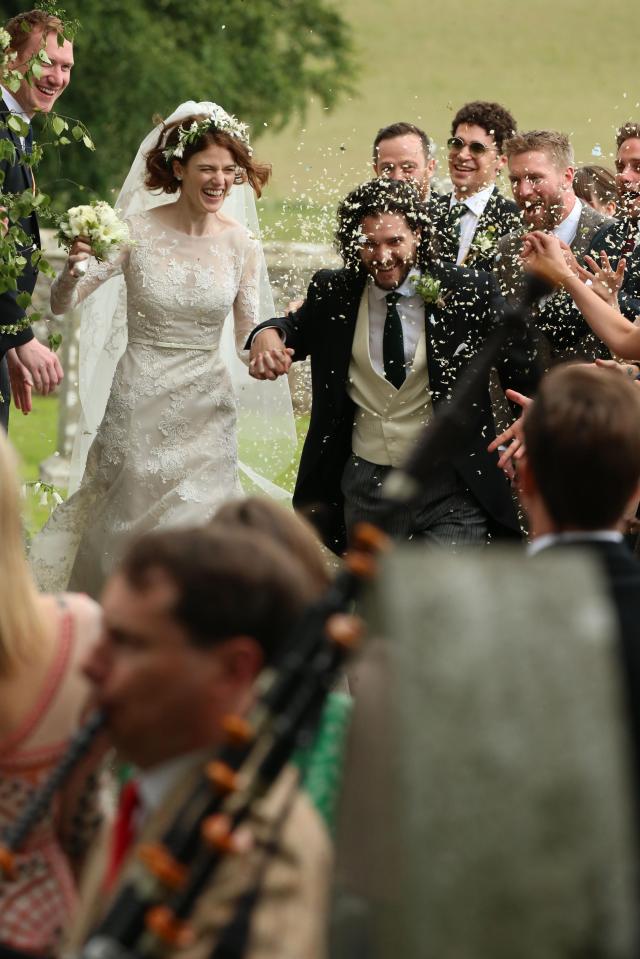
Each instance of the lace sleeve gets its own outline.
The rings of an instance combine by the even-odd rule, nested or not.
[[[113,258],[100,262],[91,257],[89,268],[85,276],[81,278],[72,276],[66,265],[54,280],[51,289],[51,308],[54,315],[62,315],[80,304],[95,290],[110,278],[122,274],[129,255],[129,247],[123,247]]]
[[[252,238],[248,241],[245,251],[240,281],[233,309],[234,319],[234,334],[238,355],[244,360],[248,358],[248,352],[242,349],[251,331],[260,319],[259,315],[260,299],[259,293],[261,265],[262,261],[260,243]]]

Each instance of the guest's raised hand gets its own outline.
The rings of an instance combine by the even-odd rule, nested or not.
[[[488,447],[488,452],[501,451],[497,464],[498,468],[508,471],[512,470],[512,461],[520,459],[524,454],[524,434],[523,427],[526,410],[534,400],[512,389],[506,389],[505,394],[510,401],[520,406],[523,410],[522,414],[508,429],[504,431],[491,442]]]
[[[93,253],[89,240],[85,237],[78,237],[73,242],[70,248],[67,263],[67,271],[74,277],[79,277],[86,271],[86,267],[77,269],[77,265],[88,260]]]
[[[575,275],[574,271],[567,261],[566,251],[558,238],[540,231],[535,231],[526,235],[523,242],[521,260],[525,269],[554,286],[558,286],[565,280]]]
[[[624,281],[626,262],[625,258],[620,259],[616,269],[614,270],[605,251],[600,252],[600,263],[587,254],[584,258],[589,269],[578,265],[578,275],[583,282],[588,283],[601,298],[612,306],[617,307],[618,302],[617,297]]]
[[[253,338],[250,351],[249,373],[252,377],[262,380],[274,380],[288,372],[291,366],[294,350],[286,347],[277,329],[271,328],[262,331]]]

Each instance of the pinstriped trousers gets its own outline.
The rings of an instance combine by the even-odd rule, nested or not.
[[[453,468],[444,466],[434,472],[420,501],[411,509],[405,508],[398,510],[385,528],[394,537],[410,539],[415,538],[450,548],[472,545],[485,545],[488,540],[488,517],[478,501],[466,487]],[[345,520],[348,534],[356,523],[363,521],[378,523],[387,512],[382,502],[382,486],[392,467],[373,464],[352,453],[346,463],[341,483],[345,504]]]

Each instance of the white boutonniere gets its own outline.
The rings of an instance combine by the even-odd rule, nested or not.
[[[497,228],[495,224],[490,224],[484,231],[476,232],[470,247],[466,260],[470,260],[480,255],[489,255],[494,251],[499,238]]]
[[[445,297],[441,291],[442,284],[440,280],[436,278],[427,272],[420,275],[416,274],[411,277],[411,281],[414,286],[415,292],[423,299],[426,304],[433,304],[441,308],[445,306]]]

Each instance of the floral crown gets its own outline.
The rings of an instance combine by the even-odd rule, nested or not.
[[[246,147],[251,156],[252,150],[249,142],[248,125],[240,121],[234,116],[228,113],[220,106],[214,105],[210,113],[203,119],[199,121],[194,120],[187,129],[181,125],[178,129],[178,138],[176,144],[167,146],[163,151],[163,155],[168,163],[173,159],[182,159],[186,147],[197,142],[204,134],[213,129],[225,132],[237,139]]]

